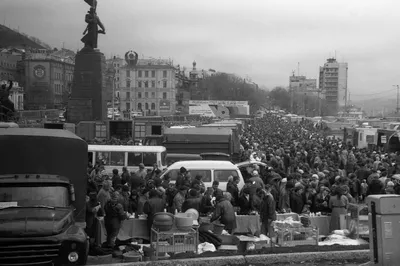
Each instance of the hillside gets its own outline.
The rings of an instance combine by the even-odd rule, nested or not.
[[[40,44],[37,42],[31,39],[32,38],[17,32],[3,25],[0,25],[0,47],[9,47],[24,48],[43,49],[47,49],[46,44]]]

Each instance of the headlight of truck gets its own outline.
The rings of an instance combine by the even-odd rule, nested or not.
[[[68,258],[69,262],[74,263],[78,261],[79,257],[78,253],[74,251],[72,253],[71,251],[68,255]]]

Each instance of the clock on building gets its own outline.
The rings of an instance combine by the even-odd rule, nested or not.
[[[37,66],[35,66],[34,69],[34,73],[35,77],[40,78],[40,79],[44,77],[45,75],[45,68],[43,66],[39,65]]]

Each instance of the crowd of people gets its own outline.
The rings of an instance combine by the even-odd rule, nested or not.
[[[239,177],[231,177],[226,187],[221,190],[216,180],[211,187],[205,187],[201,176],[192,176],[189,169],[182,167],[176,181],[171,183],[168,177],[160,178],[162,172],[155,164],[153,169],[147,169],[141,164],[137,172],[130,172],[124,167],[121,172],[114,168],[112,175],[105,173],[102,163],[88,166],[87,229],[87,233],[91,238],[95,238],[96,216],[104,216],[107,235],[107,244],[113,247],[123,220],[133,215],[147,214],[149,230],[153,222],[153,215],[158,212],[168,211],[172,213],[181,212],[194,208],[202,215],[209,215],[212,222],[219,221],[230,234],[236,227],[236,213],[250,215],[259,213],[262,225],[261,232],[273,237],[272,223],[276,218],[277,213],[293,212],[301,215],[315,213],[331,215],[331,231],[339,229],[339,216],[346,213],[350,203],[361,204],[369,194],[400,194],[400,156],[366,149],[359,149],[338,140],[326,138],[313,122],[306,120],[297,123],[293,123],[278,116],[267,114],[262,118],[251,121],[245,125],[241,139],[242,149],[242,160],[253,160],[261,163],[254,163],[243,175],[245,185],[239,189]]]

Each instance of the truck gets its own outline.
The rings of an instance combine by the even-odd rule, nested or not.
[[[1,166],[0,171],[0,265],[86,265],[89,249],[89,242],[85,230],[87,171],[87,156],[88,146],[84,141],[71,132],[66,130],[34,128],[0,128],[0,144],[3,151],[0,155]]]
[[[209,157],[213,153],[215,158],[219,153],[225,161],[228,154],[231,160],[235,162],[239,160],[240,154],[240,142],[238,132],[230,128],[206,127],[198,127],[196,128],[184,128],[180,129],[176,128],[168,128],[164,130],[164,136],[162,145],[166,147],[168,154],[203,154],[207,153]]]

